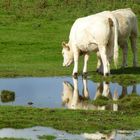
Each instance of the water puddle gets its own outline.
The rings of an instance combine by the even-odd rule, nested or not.
[[[93,106],[93,105],[86,102],[86,104],[82,101],[85,99],[91,100],[95,100],[98,96],[102,95],[112,99],[115,100],[122,98],[128,94],[137,93],[140,95],[140,84],[136,84],[128,87],[122,86],[117,83],[108,83],[106,82],[96,83],[91,80],[87,79],[82,79],[82,77],[78,77],[78,79],[72,79],[72,77],[55,77],[35,78],[28,77],[24,78],[6,78],[4,79],[0,78],[0,91],[6,90],[11,91],[11,93],[6,95],[2,94],[4,92],[1,92],[0,99],[0,105],[13,105],[30,106],[44,108],[44,107],[51,108],[71,108],[78,109],[76,108],[85,109],[104,109],[104,107],[99,107]]]
[[[107,134],[102,133],[98,132],[89,134],[90,133],[76,134],[71,134],[64,131],[62,131],[47,127],[43,127],[37,126],[39,127],[35,127],[23,129],[16,129],[8,128],[0,129],[0,138],[23,138],[33,140],[38,140],[39,138],[39,136],[43,136],[43,135],[47,136],[48,135],[55,136],[56,138],[56,140],[65,140],[63,139],[70,140],[88,140],[86,139],[95,140],[123,140],[130,140],[138,138],[140,138],[140,131],[129,131],[115,130]]]
[[[101,106],[97,106],[93,105],[90,101],[95,100],[100,96],[106,97],[112,100],[118,100],[130,94],[136,93],[140,96],[140,84],[136,84],[126,87],[127,86],[122,86],[117,83],[112,83],[104,82],[96,83],[89,79],[81,78],[83,77],[78,77],[78,80],[71,77],[57,77],[35,78],[27,77],[25,78],[10,78],[0,79],[0,92],[1,90],[0,99],[0,105],[15,105],[30,106],[42,108],[59,108],[80,109],[84,109],[101,110],[110,109],[116,111],[118,110],[118,105],[114,103],[111,107]],[[64,131],[60,131],[52,128],[47,127],[43,127],[37,126],[39,127],[35,127],[23,129],[18,129],[6,128],[0,129],[0,139],[5,137],[10,138],[23,138],[35,140],[39,140],[39,136],[48,135],[52,135],[56,137],[56,140],[61,140],[65,139],[70,140],[84,140],[88,139],[99,140],[103,139],[108,140],[120,140],[125,139],[130,140],[140,138],[140,131],[128,131],[114,130],[108,134],[98,132],[90,134],[86,133],[80,134],[81,135],[75,134],[70,134]]]

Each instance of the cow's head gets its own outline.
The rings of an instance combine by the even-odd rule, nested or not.
[[[68,44],[67,44],[64,42],[62,42],[62,47],[63,47],[62,51],[63,59],[63,66],[69,67],[67,66],[69,66],[73,63],[74,59],[73,53],[71,49]]]
[[[69,104],[71,102],[73,94],[73,90],[74,90],[73,86],[71,85],[72,84],[66,81],[64,81],[63,84],[63,88],[62,97],[62,101],[63,105]]]

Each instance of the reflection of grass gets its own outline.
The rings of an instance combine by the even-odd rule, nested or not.
[[[128,110],[139,110],[140,106],[140,101],[139,103],[140,99],[140,96],[134,93],[131,93],[133,94],[127,95],[121,98],[116,101],[114,101],[108,98],[103,96],[99,96],[96,100],[92,101],[93,104],[98,106],[109,105],[107,106],[111,105],[110,106],[115,103],[116,104],[118,104],[119,108],[119,110],[123,111]]]
[[[42,136],[38,136],[39,140],[52,140],[56,139],[56,137],[51,135],[44,135]]]

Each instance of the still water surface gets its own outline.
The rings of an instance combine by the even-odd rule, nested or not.
[[[89,134],[90,133],[76,134],[71,134],[64,131],[62,131],[47,127],[42,127],[39,126],[30,128],[22,129],[14,129],[8,128],[0,129],[0,138],[6,138],[4,137],[11,138],[24,138],[32,140],[39,140],[39,138],[37,137],[45,135],[45,136],[49,135],[57,137],[56,138],[55,140],[135,140],[139,138],[140,138],[140,131],[128,131],[122,130],[124,131],[119,130],[115,130],[111,132],[108,134],[106,134],[98,132]]]
[[[66,99],[71,97],[74,95],[71,95],[73,91],[76,86],[75,85],[77,84],[78,91],[79,97],[83,96],[83,91],[85,91],[87,95],[84,95],[91,100],[94,100],[100,94],[104,94],[105,96],[109,96],[110,98],[114,98],[115,91],[117,91],[116,99],[120,96],[124,96],[133,92],[137,92],[140,96],[140,84],[129,86],[127,87],[123,87],[117,83],[105,83],[107,82],[96,83],[91,80],[82,80],[82,77],[78,77],[77,81],[73,80],[72,77],[53,77],[35,78],[28,77],[24,78],[6,78],[4,79],[0,78],[0,91],[5,90],[14,91],[15,93],[15,97],[10,100],[9,98],[3,102],[2,98],[1,100],[0,98],[0,105],[17,105],[28,106],[30,105],[34,107],[38,107],[45,108],[43,107],[52,108],[64,108],[68,107],[69,109],[69,104],[66,100],[70,101],[70,99]]]

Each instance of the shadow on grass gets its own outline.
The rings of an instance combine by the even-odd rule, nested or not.
[[[111,74],[117,74],[115,75],[124,74],[135,74],[133,75],[137,74],[135,75],[140,74],[140,67],[127,67],[127,68],[113,69],[111,70]]]
[[[99,82],[103,81],[117,83],[120,85],[132,85],[140,83],[140,67],[135,68],[131,67],[126,67],[128,68],[112,69],[111,71],[111,75],[106,77],[97,73],[98,72],[92,71],[88,72],[88,74],[94,82]]]

